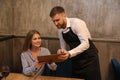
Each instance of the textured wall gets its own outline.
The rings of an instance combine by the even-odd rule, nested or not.
[[[10,69],[14,68],[12,67],[13,61],[13,55],[12,57],[13,51],[13,40],[8,40],[0,42],[0,70],[1,72],[1,67],[5,65],[7,65],[11,68]]]
[[[93,38],[99,40],[95,42],[99,50],[100,64],[101,66],[102,80],[114,80],[114,74],[111,68],[110,63],[111,58],[115,57],[116,58],[120,61],[119,51],[120,45],[120,19],[120,0],[0,0],[0,35],[12,34],[17,35],[26,35],[27,32],[31,29],[37,29],[41,33],[42,37],[57,37],[57,30],[53,23],[52,22],[49,16],[49,11],[50,13],[51,8],[57,5],[60,5],[64,7],[69,18],[70,17],[77,17],[82,19],[86,22],[89,29],[91,33]],[[22,40],[18,38],[19,39],[14,39],[13,44],[11,41],[9,42],[1,42],[0,51],[0,61],[5,60],[5,62],[7,62],[5,58],[7,57],[10,62],[9,64],[14,66],[12,67],[17,70],[17,69],[19,65],[16,65],[18,58],[20,54],[21,47],[23,42],[23,38]],[[54,54],[56,51],[58,47],[59,49],[59,42],[55,40],[50,41],[46,40],[43,41],[45,47],[48,47]],[[99,41],[100,39],[105,40],[105,42]],[[110,43],[109,40],[113,40]],[[118,43],[113,41],[116,41],[117,39]],[[6,55],[2,55],[3,52]],[[13,45],[13,49],[11,46]],[[9,55],[13,53],[13,55]],[[10,54],[7,53],[11,52],[10,53]],[[12,62],[13,59],[13,64]]]
[[[16,35],[24,35],[31,29],[35,29],[39,30],[42,36],[47,37],[57,37],[57,30],[53,23],[52,22],[49,16],[49,13],[52,7],[58,5],[63,6],[65,9],[68,16],[69,17],[77,17],[82,19],[86,22],[89,29],[91,33],[93,38],[106,39],[120,40],[120,30],[119,32],[120,24],[120,0],[55,0],[57,1],[53,0],[0,0],[0,34],[10,34],[14,33]],[[16,31],[13,31],[14,30]]]
[[[120,0],[71,0],[69,3],[70,5],[67,5],[64,7],[67,9],[67,13],[71,13],[69,15],[70,17],[75,16],[73,17],[78,17],[86,21],[87,23],[87,25],[93,37],[98,38],[104,38],[108,39],[115,38],[120,39],[120,30],[119,32],[120,25],[119,27],[120,23]],[[68,2],[67,0],[66,3],[68,3]],[[73,5],[71,5],[72,4],[73,2]],[[68,7],[70,8],[67,8]]]
[[[6,35],[11,34],[13,33],[13,11],[12,0],[0,0],[0,35],[3,34],[1,35],[5,35],[8,34]]]
[[[64,7],[66,9],[66,13],[67,13],[69,17],[77,17],[82,19],[86,21],[88,27],[93,37],[98,38],[102,38],[109,39],[113,38],[114,39],[120,39],[120,30],[119,32],[120,24],[120,0],[55,0],[34,0],[15,0],[16,2],[14,7],[15,19],[15,28],[13,29],[16,29],[15,34],[24,34],[30,29],[37,29],[41,32],[42,36],[55,37],[57,32],[55,27],[49,17],[49,13],[51,8],[56,5],[60,5]]]
[[[46,37],[49,36],[55,36],[56,34],[55,28],[54,27],[50,27],[52,26],[51,23],[52,23],[49,16],[49,12],[51,7],[51,2],[52,4],[51,0],[15,0],[14,11],[14,17],[15,25],[14,30],[17,30],[14,33],[18,35],[22,35],[27,34],[25,33],[29,31],[28,30],[32,29],[36,29],[40,31],[41,35]]]
[[[120,45],[120,43],[112,42],[104,42],[98,41],[96,42],[95,43],[95,44],[99,51],[99,56],[100,64],[101,72],[102,80],[116,80],[115,77],[115,73],[112,66],[111,61],[112,58],[116,58],[118,61],[119,63],[120,61],[120,54],[119,56],[120,52],[120,49],[119,51]]]
[[[120,63],[120,54],[119,56],[120,50],[119,51],[120,45],[120,43],[114,42],[108,42],[96,41],[98,42],[94,42],[99,51],[98,56],[99,54],[100,65],[102,80],[116,80],[115,77],[114,71],[112,66],[111,63],[111,59],[114,58],[116,58]],[[6,63],[7,64],[11,67],[11,72],[20,72],[22,71],[21,64],[20,54],[21,54],[23,44],[24,40],[24,38],[14,38],[14,39],[1,42],[0,43],[1,47],[0,45],[0,67]],[[52,39],[42,39],[42,46],[45,47],[49,49],[51,53],[56,53],[57,49],[59,49],[60,45],[59,44],[59,40],[54,39],[50,40]]]

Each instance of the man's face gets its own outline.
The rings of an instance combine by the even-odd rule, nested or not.
[[[65,13],[59,13],[61,14],[57,14],[54,16],[52,18],[53,23],[55,24],[58,29],[65,28],[66,26],[66,22],[65,21],[66,17]]]

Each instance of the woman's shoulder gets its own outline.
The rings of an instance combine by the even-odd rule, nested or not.
[[[48,48],[42,47],[41,46],[41,50],[48,50]]]
[[[50,52],[48,48],[42,47],[41,48],[41,52],[43,53],[50,54]]]
[[[23,55],[27,55],[31,52],[28,50],[26,51],[24,51],[20,54]]]

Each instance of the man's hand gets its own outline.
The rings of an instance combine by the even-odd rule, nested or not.
[[[59,49],[57,52],[58,56],[59,54],[58,59],[59,59],[63,61],[69,58],[70,54],[69,52],[62,49]]]

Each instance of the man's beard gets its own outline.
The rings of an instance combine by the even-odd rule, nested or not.
[[[64,22],[61,26],[62,29],[65,29],[66,28],[66,24]]]
[[[61,29],[61,25],[57,25],[55,26],[59,29]]]
[[[60,29],[65,29],[66,27],[66,23],[64,22],[61,24],[57,25],[57,28]]]

